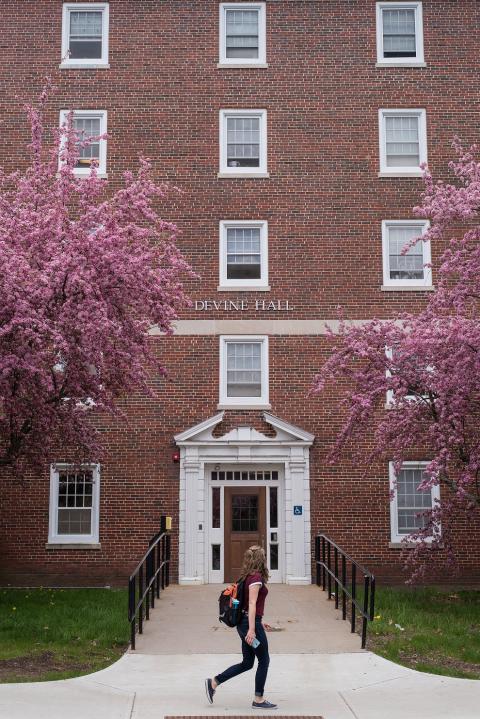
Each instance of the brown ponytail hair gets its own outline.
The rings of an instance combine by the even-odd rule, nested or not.
[[[245,579],[250,574],[257,572],[261,575],[263,582],[267,583],[269,578],[269,574],[266,562],[266,556],[263,547],[257,545],[253,545],[246,550],[244,556],[243,564],[241,572],[241,579]]]

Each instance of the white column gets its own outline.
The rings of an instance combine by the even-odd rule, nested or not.
[[[201,465],[198,458],[198,449],[195,447],[187,447],[183,468],[185,480],[185,518],[184,541],[184,574],[179,579],[179,584],[198,584],[203,583],[203,577],[198,575],[198,567],[197,554],[198,528],[197,524],[198,514],[198,485]]]
[[[304,457],[303,447],[293,447],[289,467],[291,486],[291,523],[292,551],[291,572],[287,577],[287,584],[311,584],[311,577],[306,568],[305,561],[306,552],[305,547],[305,525],[309,523],[309,497],[305,497],[305,480],[308,476],[308,465]],[[295,506],[301,507],[301,514],[295,515],[294,510]]]

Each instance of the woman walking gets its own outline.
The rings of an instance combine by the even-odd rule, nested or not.
[[[255,679],[255,692],[252,704],[252,708],[267,709],[277,709],[276,705],[264,699],[263,694],[270,660],[269,656],[267,636],[265,630],[270,630],[270,626],[262,621],[264,610],[265,599],[268,593],[266,585],[269,576],[264,549],[256,545],[246,550],[241,574],[241,578],[245,580],[245,587],[241,621],[236,627],[241,640],[243,659],[241,663],[233,665],[217,676],[205,680],[206,691],[208,700],[212,705],[214,695],[218,685],[252,668],[256,656],[258,663]],[[260,642],[254,649],[255,638]]]

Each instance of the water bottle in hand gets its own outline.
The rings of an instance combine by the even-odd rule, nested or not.
[[[240,603],[238,599],[233,599],[232,601],[233,613],[232,611],[233,617],[233,621],[236,622],[238,610],[239,610],[239,605]]]

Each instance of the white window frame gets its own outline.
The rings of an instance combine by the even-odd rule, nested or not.
[[[423,23],[423,17],[422,2],[377,2],[376,7],[377,62],[377,66],[404,67],[425,67],[424,56]],[[385,58],[383,55],[384,51],[383,40],[383,10],[391,10],[394,9],[415,9],[415,33],[416,55],[414,58]]]
[[[267,170],[267,111],[263,109],[262,110],[250,109],[221,109],[219,115],[219,129],[220,169],[217,177],[237,177],[235,178],[248,177],[252,178],[261,177],[269,177]],[[239,117],[258,117],[260,120],[260,135],[259,168],[247,167],[228,167],[227,162],[227,119],[234,116]]]
[[[245,68],[252,67],[268,67],[266,57],[266,2],[225,2],[219,4],[219,61],[217,67]],[[226,18],[228,10],[254,10],[258,11],[258,30],[259,54],[258,58],[228,58],[226,52]]]
[[[50,494],[49,517],[49,527],[48,544],[99,544],[99,535],[100,465],[98,464],[83,464],[80,468],[66,463],[59,463],[57,464],[52,464],[50,470]],[[58,534],[58,505],[59,477],[60,473],[69,469],[74,470],[82,469],[92,471],[93,477],[92,506],[92,531],[90,535],[74,535]]]
[[[395,407],[394,393],[392,389],[388,389],[386,395],[387,396],[385,409],[390,409]],[[419,401],[418,395],[410,394],[405,394],[403,400],[412,402]],[[391,347],[386,347],[385,352],[386,356],[389,360],[393,360],[393,351]],[[386,369],[386,377],[389,378],[393,375],[390,369]],[[435,368],[429,365],[426,367],[426,371],[433,372]],[[428,399],[428,395],[424,395],[424,399]]]
[[[379,110],[379,145],[380,167],[379,177],[400,177],[404,176],[419,177],[423,176],[423,171],[420,166],[423,163],[427,163],[427,137],[426,114],[425,109],[404,109],[400,108],[390,109],[383,108]],[[387,166],[386,147],[386,118],[397,115],[410,115],[418,117],[419,151],[419,166],[392,167]]]
[[[101,110],[87,110],[79,109],[73,111],[74,117],[100,118],[100,135],[107,134],[107,111]],[[100,147],[99,158],[99,163],[97,169],[97,176],[103,178],[107,178],[107,140],[102,138],[99,142]],[[91,167],[79,167],[74,169],[74,174],[78,176],[83,177],[90,175],[91,171]],[[60,127],[66,124],[67,118],[69,114],[70,110],[60,110]],[[63,141],[65,141],[65,137],[62,137]]]
[[[218,408],[232,408],[241,409],[260,408],[270,409],[269,398],[269,367],[268,336],[252,335],[225,335],[220,337],[220,349],[219,354],[220,358],[219,369],[219,403]],[[245,342],[257,342],[261,344],[261,396],[257,397],[227,397],[227,354],[226,347],[229,342],[247,343]]]
[[[418,228],[418,235],[424,235],[430,226],[429,221],[417,220],[382,220],[382,244],[383,266],[383,288],[394,288],[399,290],[406,289],[410,290],[414,289],[421,290],[432,288],[432,271],[431,266],[424,266],[431,264],[431,246],[430,241],[419,240],[422,247],[424,269],[423,267],[424,277],[421,279],[391,279],[390,274],[389,233],[391,228],[397,226],[406,226]]]
[[[218,290],[236,290],[241,291],[258,289],[263,290],[269,289],[268,284],[268,221],[242,220],[224,220],[219,222],[219,285]],[[230,228],[256,228],[260,229],[260,278],[248,279],[227,279],[227,230]]]
[[[73,3],[63,3],[62,26],[62,39],[61,62],[60,69],[73,68],[108,68],[109,40],[109,2]],[[69,54],[70,11],[102,11],[102,54],[101,58],[70,59]]]
[[[390,501],[390,518],[391,542],[394,544],[404,543],[406,541],[412,543],[416,541],[411,535],[405,534],[400,534],[398,530],[398,502],[396,486],[396,478],[394,466],[394,461],[389,462],[389,477],[390,491],[393,492],[393,497]],[[427,461],[404,461],[402,464],[402,469],[424,469],[430,463]],[[432,508],[435,508],[436,500],[440,500],[440,486],[437,484],[431,487],[432,503]],[[441,528],[438,523],[436,530],[437,535],[441,534]],[[425,540],[429,542],[433,541],[433,537],[429,537]]]

